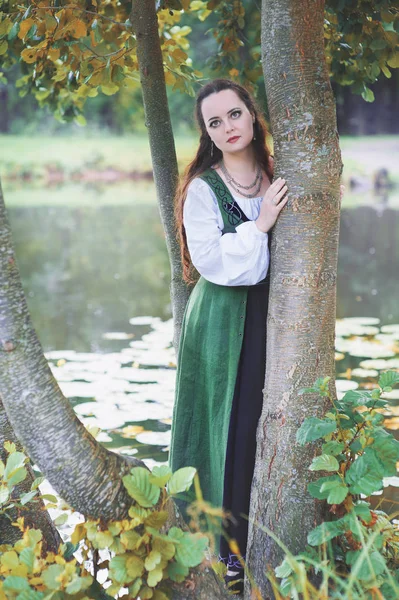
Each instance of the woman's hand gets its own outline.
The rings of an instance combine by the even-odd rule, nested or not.
[[[288,200],[288,197],[282,198],[286,193],[288,188],[285,184],[285,180],[279,177],[276,181],[273,182],[267,190],[262,201],[259,216],[255,223],[259,230],[265,233],[271,229],[275,223],[282,209],[286,204]]]

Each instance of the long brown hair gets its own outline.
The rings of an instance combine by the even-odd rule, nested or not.
[[[194,283],[197,277],[189,255],[185,230],[183,223],[183,210],[188,187],[192,180],[209,168],[218,163],[222,158],[222,151],[214,145],[212,155],[211,150],[212,141],[206,129],[201,109],[203,100],[210,95],[228,89],[234,91],[244,103],[255,119],[254,124],[254,133],[256,139],[252,141],[257,162],[271,180],[274,173],[269,159],[270,153],[266,143],[267,128],[264,120],[253,98],[243,86],[227,79],[215,79],[202,87],[196,97],[195,118],[200,131],[199,146],[195,157],[186,169],[178,187],[175,200],[175,218],[178,237],[180,245],[183,268],[183,276],[186,282]]]

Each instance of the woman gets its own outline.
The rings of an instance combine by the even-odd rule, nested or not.
[[[279,178],[272,184],[273,164],[265,141],[266,127],[251,97],[243,87],[229,80],[217,79],[204,86],[197,95],[196,118],[200,128],[200,141],[196,156],[187,169],[177,195],[176,210],[185,279],[193,282],[193,265],[201,276],[192,293],[186,309],[180,344],[172,434],[170,463],[173,470],[186,466],[197,467],[204,499],[231,512],[234,519],[225,533],[236,540],[243,557],[246,547],[248,524],[239,514],[248,515],[256,445],[256,428],[261,411],[265,369],[267,299],[268,295],[269,232],[287,201],[285,180]],[[229,544],[222,538],[219,557],[228,565],[228,576],[237,582],[243,577],[239,557],[229,554]]]

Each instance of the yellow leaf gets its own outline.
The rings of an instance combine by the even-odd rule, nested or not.
[[[68,25],[68,29],[73,36],[74,37],[78,39],[87,35],[87,31],[86,24],[82,21],[77,19],[70,24]]]
[[[47,13],[45,17],[45,23],[47,32],[51,33],[57,28],[58,24],[56,19],[51,15]]]
[[[50,48],[48,52],[48,59],[54,62],[60,57],[60,49],[58,48]],[[65,364],[65,360],[62,359],[58,361],[57,365],[62,366],[62,364]]]
[[[170,71],[166,71],[165,74],[165,81],[167,85],[172,85],[175,83],[176,79],[175,75],[171,72]]]
[[[235,68],[232,68],[229,72],[230,76],[233,77],[237,77],[239,75],[239,71]]]
[[[178,48],[171,53],[174,58],[179,62],[181,62],[185,61],[188,57],[188,56],[184,51],[179,48]]]
[[[33,18],[27,18],[21,22],[18,34],[19,39],[24,39],[26,35],[34,23],[35,22]]]
[[[4,19],[4,20],[0,22],[0,36],[2,36],[8,34],[8,33],[12,27],[13,24],[11,20],[9,19]]]
[[[399,52],[397,52],[394,56],[387,61],[387,63],[390,67],[395,68],[399,68]],[[1,51],[0,53],[1,55]]]
[[[35,62],[37,58],[38,53],[38,49],[35,47],[30,47],[32,48],[27,48],[22,51],[21,53],[21,57],[26,63],[30,64]],[[1,55],[1,50],[0,53]]]
[[[101,88],[101,89],[104,94],[109,96],[114,94],[119,91],[119,86],[115,84],[111,83],[100,86],[102,87]]]
[[[84,524],[78,524],[75,528],[72,534],[71,539],[72,544],[76,545],[81,540],[85,537],[86,531]]]
[[[4,40],[0,40],[0,56],[5,54],[7,51],[8,47],[8,43],[7,41],[3,39]]]
[[[4,570],[11,570],[16,568],[19,564],[19,559],[17,553],[14,551],[10,551],[8,552],[4,552],[1,557],[0,560],[2,567],[2,572],[4,572]]]

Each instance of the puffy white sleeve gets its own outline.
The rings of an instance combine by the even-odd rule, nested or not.
[[[216,198],[207,183],[199,178],[195,178],[189,185],[183,213],[183,221],[186,233],[188,247],[193,265],[204,278],[216,284],[230,286],[253,285],[265,278],[269,265],[268,234],[260,231],[253,220],[237,225],[236,233],[227,233],[222,236],[223,222]]]

